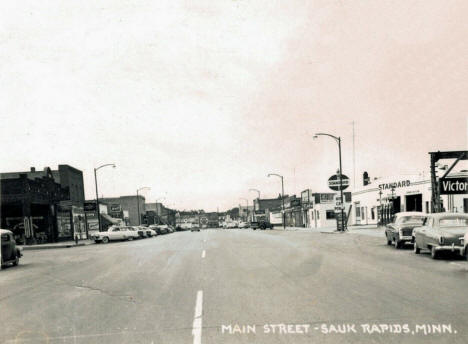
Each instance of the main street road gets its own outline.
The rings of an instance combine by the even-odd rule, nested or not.
[[[312,343],[468,343],[468,262],[450,257],[435,262],[426,254],[418,256],[409,249],[397,250],[385,245],[384,238],[355,234],[327,234],[297,231],[209,230],[198,232],[181,232],[144,240],[62,249],[26,251],[19,267],[5,269],[0,272],[0,343]]]

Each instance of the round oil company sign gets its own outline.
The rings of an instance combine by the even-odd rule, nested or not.
[[[334,175],[332,175],[328,180],[328,184],[329,188],[335,191],[340,191],[340,180],[338,175],[336,174]],[[342,177],[342,181],[341,181],[343,189],[344,190],[349,187],[349,179],[346,175],[342,174],[341,177]]]
[[[207,225],[208,223],[208,219],[206,217],[202,217],[200,220],[200,223],[203,225]]]

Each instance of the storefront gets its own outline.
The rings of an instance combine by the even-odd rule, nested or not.
[[[409,175],[388,177],[378,179],[358,190],[353,191],[352,195],[353,203],[350,222],[354,225],[373,224],[384,223],[389,221],[394,213],[406,211],[419,211],[429,213],[431,209],[431,182],[428,174],[421,174],[417,175]],[[468,212],[468,195],[441,195],[442,204],[444,211],[461,212]],[[458,176],[461,174],[452,174],[448,177]]]
[[[325,228],[336,227],[337,225],[336,215],[337,213],[336,205],[337,201],[338,193],[314,193],[312,199],[313,202],[311,207],[307,211],[307,216],[308,228]],[[343,194],[345,199],[344,210],[345,216],[348,214],[351,206],[351,194],[347,192]]]

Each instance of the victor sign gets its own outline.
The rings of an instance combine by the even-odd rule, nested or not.
[[[332,175],[328,180],[328,184],[329,188],[335,191],[340,191],[340,182],[339,175],[335,174],[337,175]],[[342,178],[341,184],[342,186],[342,190],[345,190],[349,185],[349,179],[346,175],[342,174],[341,176]]]
[[[439,186],[440,194],[468,194],[468,178],[464,177],[460,177],[456,178],[441,178],[439,181]]]

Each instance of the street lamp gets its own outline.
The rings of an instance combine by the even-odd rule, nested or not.
[[[98,231],[100,232],[102,229],[100,214],[99,205],[98,189],[97,176],[97,171],[102,168],[107,166],[111,166],[114,168],[117,166],[114,164],[105,164],[93,169],[94,170],[95,181],[96,199],[96,211],[98,219]]]
[[[247,213],[247,221],[248,219],[248,199],[244,198],[240,198],[241,200],[245,200],[246,201]]]
[[[260,190],[254,188],[250,188],[249,191],[252,191],[257,192],[258,196],[258,200],[260,200],[261,196],[261,194]],[[253,212],[252,221],[256,221],[255,208],[255,204],[253,201]]]
[[[281,196],[282,198],[282,216],[283,228],[285,231],[285,216],[284,199],[284,180],[283,176],[278,174],[277,174],[272,173],[268,174],[268,177],[272,176],[276,176],[280,178],[281,178],[282,192]]]
[[[342,174],[342,168],[341,147],[341,137],[337,137],[333,135],[325,133],[316,133],[313,137],[313,139],[317,139],[319,135],[320,136],[328,136],[334,139],[338,145],[339,153],[339,174],[340,186],[341,206],[341,211],[342,227],[337,230],[344,231],[345,224],[344,219],[344,204],[345,204],[343,196]]]
[[[138,221],[138,225],[142,224],[141,223],[141,216],[139,210],[139,191],[145,190],[146,189],[150,189],[150,187],[142,187],[138,189],[137,189],[136,193],[137,195],[137,199],[136,197],[137,203],[137,207]]]

